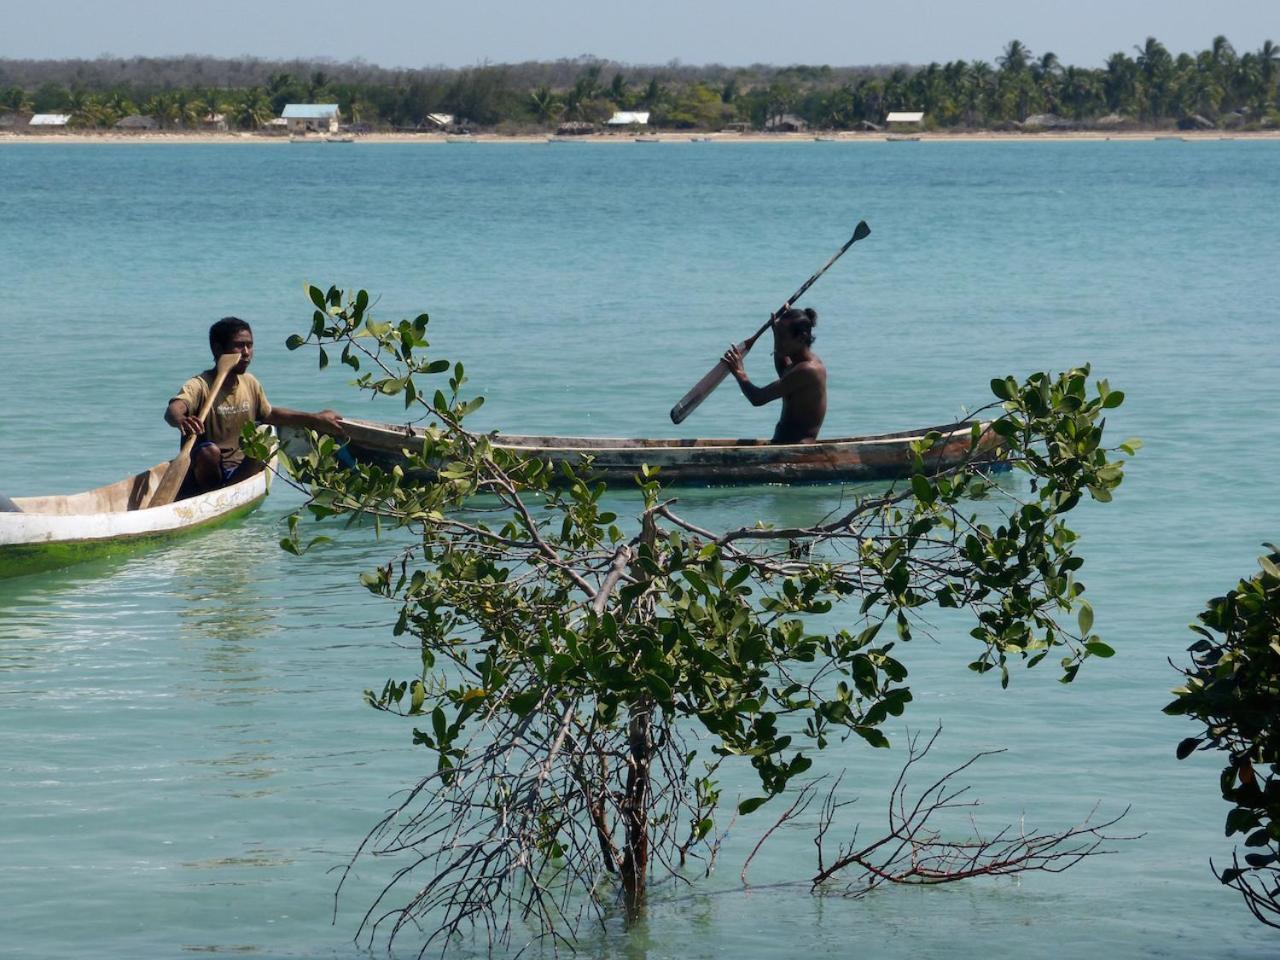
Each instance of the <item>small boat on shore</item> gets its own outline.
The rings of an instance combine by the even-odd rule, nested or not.
[[[102,487],[75,494],[38,497],[12,498],[16,511],[0,513],[0,579],[34,573],[136,549],[219,525],[251,513],[266,497],[272,473],[270,468],[237,484],[153,508],[142,507],[163,478],[170,461],[165,461],[136,475]]]
[[[998,438],[985,431],[975,452],[970,447],[974,423],[968,421],[894,433],[823,440],[810,444],[775,444],[763,439],[643,439],[493,435],[494,446],[529,457],[581,468],[590,460],[587,476],[598,481],[630,483],[642,465],[660,468],[659,479],[666,485],[711,486],[715,485],[798,484],[894,480],[910,476],[912,468],[911,444],[935,430],[942,438],[924,458],[926,471],[937,472],[969,461],[991,461]],[[348,437],[346,449],[356,461],[385,467],[406,466],[410,455],[422,451],[422,429],[344,418],[343,425]],[[306,449],[307,441],[303,432],[286,427],[279,430],[285,451]]]

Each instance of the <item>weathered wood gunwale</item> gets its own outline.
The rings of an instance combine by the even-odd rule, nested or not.
[[[0,512],[0,579],[48,570],[152,544],[215,526],[248,514],[264,500],[270,485],[271,469],[233,485],[151,509],[141,507],[163,476],[170,462],[165,461],[124,480],[77,494],[12,499],[20,512]]]
[[[775,444],[763,439],[646,439],[493,435],[493,445],[538,459],[580,467],[591,457],[590,477],[611,482],[630,482],[642,465],[660,468],[659,477],[666,485],[722,485],[823,483],[892,480],[911,475],[911,443],[936,430],[943,438],[925,457],[926,470],[937,473],[970,459],[989,460],[995,447],[995,435],[984,431],[976,454],[971,448],[973,422],[964,422],[878,435],[821,440],[811,444]],[[345,418],[349,452],[359,461],[388,467],[407,464],[406,450],[418,454],[422,448],[422,432],[416,428]],[[287,449],[301,438],[299,433],[285,428],[281,435]]]

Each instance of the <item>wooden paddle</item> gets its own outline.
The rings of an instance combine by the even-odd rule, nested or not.
[[[669,412],[673,423],[679,424],[710,395],[729,373],[729,366],[721,359]],[[870,229],[865,221],[859,221],[852,236],[831,258],[824,266],[815,273],[784,303],[784,307],[793,305],[817,280],[830,267],[857,241],[869,235]],[[748,339],[737,345],[737,351],[745,357],[758,338],[771,327],[776,317],[776,313],[770,316],[769,320]]]
[[[172,503],[180,489],[189,469],[191,454],[198,436],[193,434],[185,439],[177,457],[172,460],[156,490],[147,504],[147,508],[162,506]],[[196,417],[203,422],[208,416],[229,373],[242,359],[241,353],[222,354],[217,360],[214,379],[207,396]]]

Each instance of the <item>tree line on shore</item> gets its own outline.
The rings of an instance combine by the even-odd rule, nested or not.
[[[715,130],[731,125],[768,130],[791,118],[815,129],[852,130],[881,123],[889,111],[923,111],[925,127],[943,129],[1015,129],[1024,125],[1110,125],[1239,127],[1249,129],[1280,126],[1280,47],[1268,39],[1255,51],[1239,53],[1223,35],[1201,52],[1173,54],[1153,36],[1129,53],[1117,51],[1099,69],[1064,65],[1052,51],[1037,55],[1019,40],[1009,41],[994,64],[981,60],[879,67],[670,65],[644,68],[593,58],[448,69],[390,70],[359,62],[233,60],[197,57],[42,61],[0,60],[0,113],[67,113],[74,127],[108,128],[129,115],[145,114],[167,129],[198,129],[217,115],[230,127],[252,131],[265,125],[289,103],[338,103],[344,122],[376,129],[421,129],[430,114],[448,113],[470,127],[511,133],[553,128],[564,121],[598,125],[620,110],[648,110],[651,126],[664,129]]]

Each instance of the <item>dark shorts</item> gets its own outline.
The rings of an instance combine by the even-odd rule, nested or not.
[[[235,474],[239,468],[240,464],[229,464],[223,459],[221,466],[222,484],[227,484]],[[193,449],[193,456],[204,448],[209,447],[217,447],[216,443],[206,440],[198,441]]]

